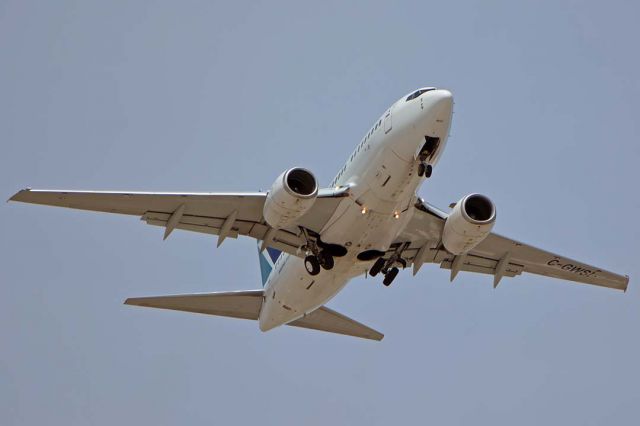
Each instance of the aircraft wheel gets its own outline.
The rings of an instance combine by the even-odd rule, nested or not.
[[[418,176],[423,177],[421,176],[425,175],[426,170],[426,166],[425,163],[421,162],[418,167]]]
[[[432,165],[428,164],[427,164],[425,168],[425,170],[424,174],[426,178],[430,178],[432,174],[433,170],[433,169]]]
[[[384,266],[386,262],[382,257],[379,257],[369,271],[369,275],[373,277],[374,277],[381,271]]]
[[[334,259],[332,255],[326,251],[323,250],[319,255],[319,259],[320,266],[326,270],[331,270],[334,266]]]
[[[310,255],[306,257],[304,261],[305,267],[308,273],[313,276],[317,275],[320,271],[320,264],[316,256]]]
[[[385,286],[389,286],[393,281],[397,275],[399,271],[398,267],[393,267],[395,268],[390,269],[385,276],[383,283]]]

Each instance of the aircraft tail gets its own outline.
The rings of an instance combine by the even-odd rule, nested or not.
[[[262,282],[262,286],[264,287],[271,273],[278,258],[281,256],[282,252],[276,249],[269,247],[262,251],[260,250],[262,241],[257,241],[258,247],[258,251],[260,266]]]
[[[152,297],[130,298],[124,302],[128,305],[132,305],[189,312],[254,320],[258,320],[264,293],[263,289],[212,293],[173,295]],[[382,340],[383,334],[324,306],[323,306],[299,319],[292,322],[287,325],[375,340]]]

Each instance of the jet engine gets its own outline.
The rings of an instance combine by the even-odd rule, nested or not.
[[[454,207],[446,221],[444,227],[442,241],[446,249],[451,253],[455,255],[459,255],[470,251],[486,238],[491,231],[495,223],[496,215],[496,208],[492,201],[486,196],[479,194],[471,194],[462,198]]]
[[[276,179],[267,195],[263,210],[263,215],[267,223],[272,227],[276,229],[284,228],[293,224],[311,208],[315,201],[318,193],[318,185],[315,176],[309,171],[303,168],[296,167],[285,171]]]

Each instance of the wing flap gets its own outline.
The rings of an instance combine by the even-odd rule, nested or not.
[[[180,219],[180,221],[175,227],[179,229],[202,233],[206,233],[214,235],[219,235],[225,220],[217,218],[187,215],[183,215]],[[281,229],[276,231],[269,246],[293,255],[298,255],[298,248],[304,244],[304,240],[297,235],[285,229]],[[235,220],[226,237],[232,238],[236,238],[240,235],[249,236],[259,240],[264,238],[270,228],[266,224],[246,221]],[[147,212],[140,218],[150,225],[166,227],[171,216],[170,214],[158,212]]]
[[[498,261],[491,260],[492,265],[488,266],[482,262],[478,262],[479,258],[475,256],[467,255],[465,257],[462,265],[460,271],[480,273],[491,275],[495,274]],[[514,277],[521,274],[523,270],[523,266],[509,263],[504,271],[503,276],[508,277]],[[452,269],[453,265],[453,261],[449,260],[443,260],[440,264],[440,268],[445,269]]]
[[[146,223],[167,228],[166,237],[174,228],[215,235],[219,235],[227,218],[233,217],[230,229],[225,230],[223,238],[229,237],[236,238],[239,234],[262,240],[270,229],[263,220],[263,208],[266,197],[266,193],[190,193],[134,192],[51,190],[24,189],[12,196],[9,200],[21,202],[94,211],[140,216]],[[335,212],[341,200],[348,195],[348,188],[321,190],[316,201],[310,211],[300,218],[297,224],[318,233]],[[267,245],[294,255],[299,255],[298,250],[305,242],[298,236],[299,228],[293,225],[290,229],[279,229]],[[175,223],[170,223],[173,216]]]

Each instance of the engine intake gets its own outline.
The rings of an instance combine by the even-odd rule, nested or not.
[[[267,223],[272,227],[278,229],[287,227],[293,224],[310,209],[316,199],[318,191],[318,185],[315,176],[307,169],[296,167],[283,172],[275,181],[272,186],[267,195],[263,210],[263,215]]]
[[[442,240],[445,247],[450,253],[457,255],[465,253],[471,250],[487,237],[491,231],[495,223],[496,215],[496,208],[492,201],[486,196],[479,194],[471,194],[462,198],[454,207],[451,213],[445,223]]]
[[[312,173],[305,169],[301,168],[294,168],[284,172],[285,188],[294,195],[302,197],[312,197],[316,195],[318,190],[316,179]]]

